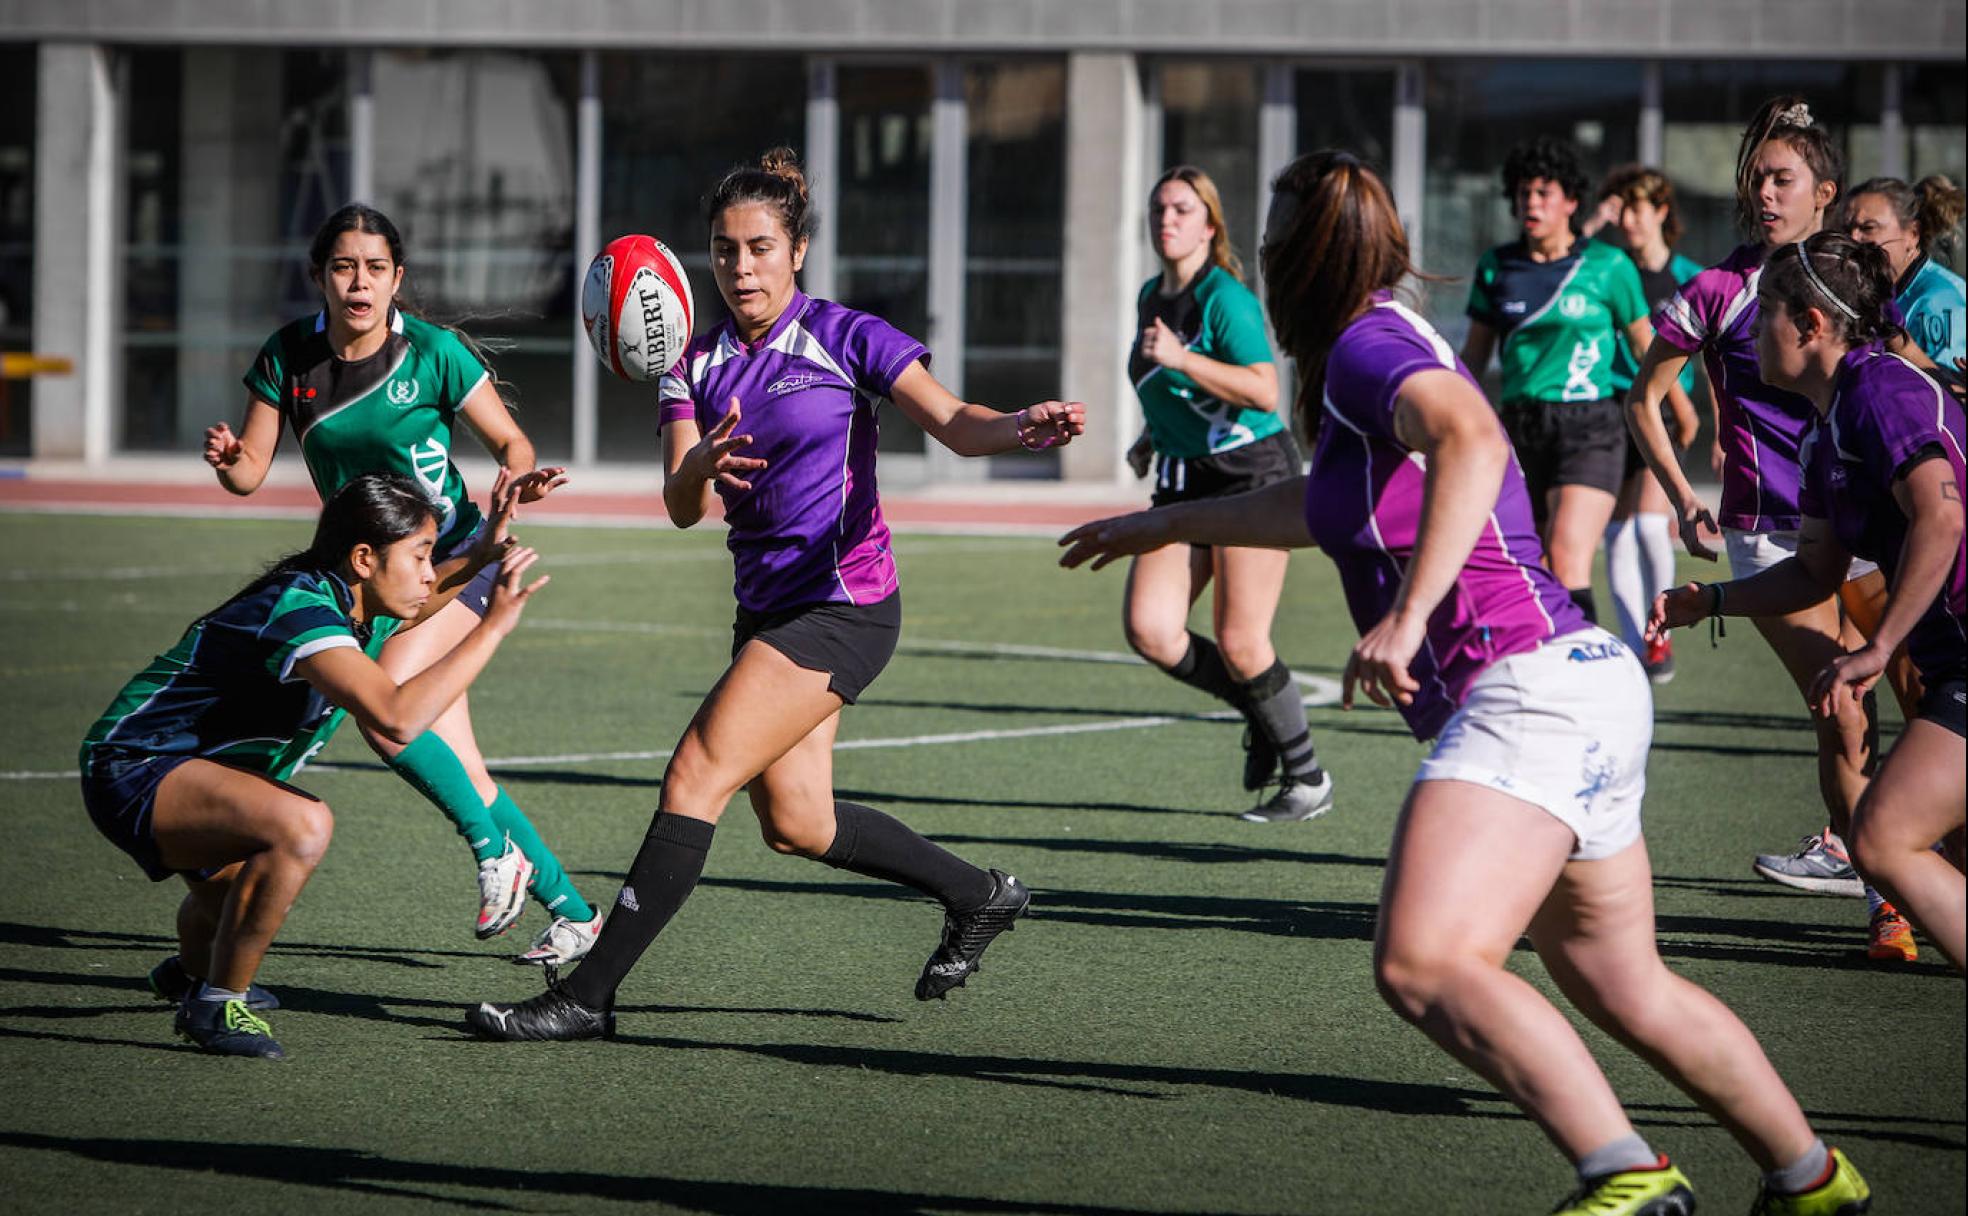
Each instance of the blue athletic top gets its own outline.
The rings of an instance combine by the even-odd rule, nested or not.
[[[1914,343],[1939,366],[1952,372],[1958,359],[1968,352],[1968,295],[1964,291],[1964,279],[1923,255],[1902,278],[1896,290],[1895,301],[1903,314],[1905,327]]]

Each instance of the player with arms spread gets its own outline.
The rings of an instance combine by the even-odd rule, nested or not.
[[[346,712],[366,730],[399,742],[415,738],[465,691],[518,620],[527,599],[546,579],[521,587],[534,552],[507,548],[506,529],[514,498],[502,476],[494,489],[495,513],[470,549],[433,568],[438,513],[415,481],[375,473],[352,479],[328,497],[310,548],[287,558],[189,627],[180,642],[130,681],[89,731],[81,750],[82,796],[94,825],[157,882],[181,874],[189,888],[177,915],[180,954],[151,977],[158,993],[178,1001],[177,1030],[203,1049],[220,1054],[279,1059],[284,1053],[258,1012],[278,1006],[271,994],[253,983],[261,959],[329,844],[333,819],[323,802],[285,782],[305,758],[325,743]],[[378,662],[387,640],[429,621],[486,567],[499,572],[483,618],[443,656],[400,684]]]
[[[205,456],[228,491],[246,496],[262,484],[284,428],[294,435],[317,491],[325,498],[356,475],[387,471],[410,477],[435,501],[438,518],[437,561],[467,551],[483,526],[451,455],[454,424],[462,416],[512,477],[521,502],[537,501],[566,481],[561,468],[535,469],[534,448],[508,411],[487,368],[457,332],[402,312],[396,305],[405,274],[403,243],[392,221],[372,208],[353,203],[326,219],[310,244],[310,276],[324,297],[322,311],[284,326],[268,339],[244,380],[249,394],[246,422],[237,437],[224,422],[208,429]],[[579,957],[591,945],[601,923],[523,811],[488,773],[473,731],[468,702],[461,696],[424,734],[399,742],[364,729],[364,738],[387,764],[446,815],[471,850],[478,867],[479,902],[474,931],[482,940],[505,932],[520,916],[529,890],[554,918],[517,962],[561,964]],[[488,571],[433,623],[386,646],[379,659],[398,680],[413,676],[468,634],[488,605],[492,579]]]
[[[1015,877],[961,860],[878,810],[834,797],[832,753],[840,715],[884,669],[900,638],[901,604],[889,534],[875,486],[876,410],[884,399],[958,454],[976,456],[1064,443],[1083,431],[1084,406],[1051,400],[1008,414],[958,400],[930,376],[927,349],[877,317],[801,293],[795,283],[812,229],[807,183],[791,150],[781,148],[723,178],[707,200],[713,271],[730,318],[692,343],[660,389],[666,460],[665,504],[674,523],[688,527],[705,516],[714,492],[724,503],[737,600],[731,665],[706,698],[674,751],[663,781],[662,800],[595,948],[564,983],[550,970],[547,992],[516,1004],[484,1003],[469,1011],[467,1021],[481,1037],[506,1040],[594,1038],[613,1034],[616,989],[697,885],[717,821],[740,788],[747,792],[766,844],[777,851],[913,888],[936,899],[946,911],[942,938],[915,984],[917,999],[941,998],[972,975],[985,948],[1026,909],[1030,893]]]
[[[1650,686],[1637,660],[1616,638],[1591,625],[1539,560],[1529,495],[1495,415],[1443,337],[1391,294],[1414,271],[1398,215],[1383,183],[1349,153],[1325,151],[1298,158],[1276,179],[1263,252],[1269,310],[1282,345],[1304,373],[1299,427],[1315,440],[1309,476],[1233,498],[1190,503],[1087,525],[1066,535],[1063,564],[1099,563],[1169,542],[1320,546],[1334,559],[1361,637],[1345,668],[1345,701],[1358,689],[1399,709],[1417,739],[1434,738],[1396,824],[1380,901],[1375,976],[1389,1005],[1528,1112],[1575,1165],[1579,1187],[1556,1211],[1581,1216],[1686,1216],[1694,1200],[1685,1176],[1638,1135],[1587,1047],[1563,1014],[1503,964],[1526,931],[1555,982],[1578,1009],[1641,1055],[1718,1119],[1766,1172],[1759,1211],[1774,1216],[1832,1216],[1868,1193],[1850,1162],[1820,1141],[1749,1031],[1712,995],[1668,970],[1657,953],[1649,861],[1639,818],[1652,725]]]

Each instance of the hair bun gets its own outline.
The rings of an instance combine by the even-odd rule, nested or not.
[[[807,184],[798,155],[792,148],[782,145],[770,149],[761,156],[759,163],[760,170],[775,177],[788,181],[796,188],[803,203],[807,198]]]

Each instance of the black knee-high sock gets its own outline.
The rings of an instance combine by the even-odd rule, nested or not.
[[[1247,712],[1254,726],[1265,732],[1280,758],[1285,776],[1295,781],[1316,782],[1321,772],[1305,716],[1302,698],[1288,668],[1279,660],[1253,680],[1242,686]]]
[[[994,884],[990,874],[934,844],[888,814],[853,802],[835,801],[836,831],[832,845],[819,860],[832,867],[905,885],[938,899],[951,909],[964,911],[981,906],[990,897]]]
[[[662,929],[688,897],[699,880],[714,831],[714,824],[675,814],[658,811],[594,946],[563,987],[584,1004],[597,1009],[612,1006],[616,989]]]
[[[1187,634],[1188,648],[1182,658],[1173,666],[1165,669],[1167,673],[1182,682],[1237,707],[1242,708],[1240,685],[1223,661],[1220,651],[1213,641],[1192,631]]]
[[[1568,589],[1568,594],[1573,603],[1579,607],[1589,623],[1597,624],[1596,608],[1593,590],[1590,586]]]

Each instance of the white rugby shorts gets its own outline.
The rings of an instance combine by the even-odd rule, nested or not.
[[[1498,660],[1478,677],[1416,774],[1416,781],[1455,780],[1491,788],[1538,807],[1571,828],[1577,842],[1571,860],[1597,860],[1615,855],[1640,837],[1646,765],[1653,727],[1651,686],[1639,662],[1621,641],[1599,628],[1591,627],[1545,641],[1538,649]]]
[[[1745,578],[1776,565],[1795,554],[1799,545],[1800,532],[1794,530],[1762,532],[1752,532],[1724,528],[1724,539],[1733,578]],[[1853,557],[1846,577],[1847,581],[1858,579],[1877,570],[1877,565],[1865,559]]]

